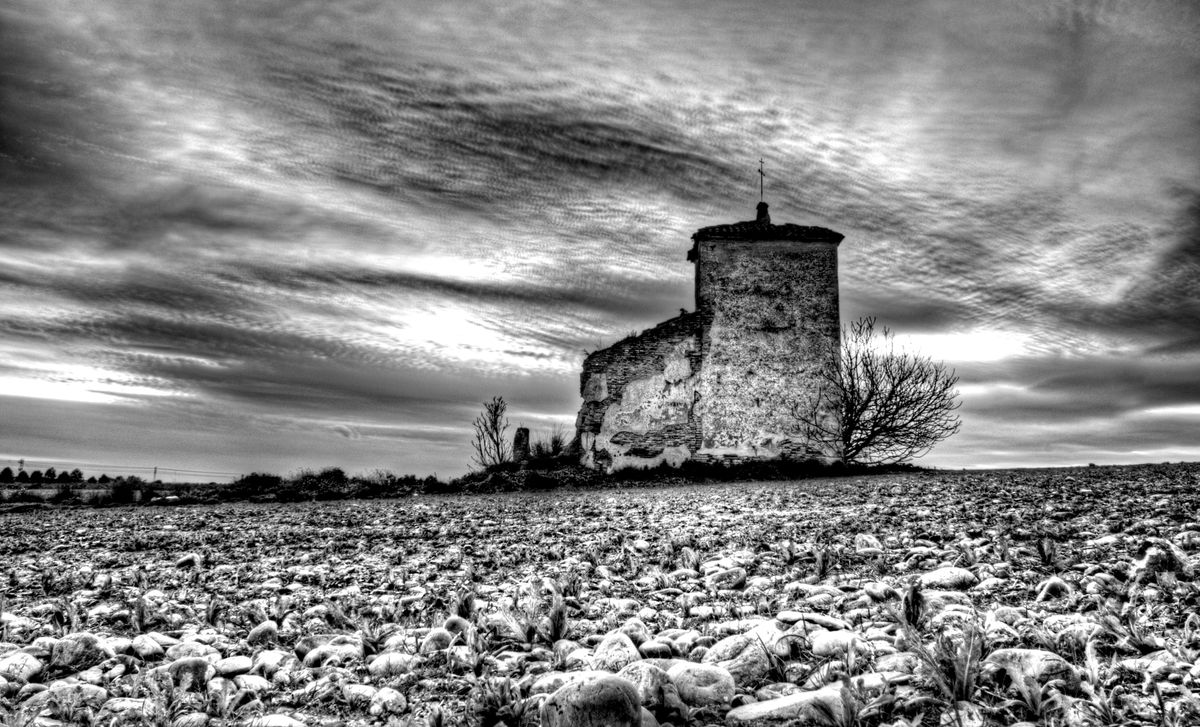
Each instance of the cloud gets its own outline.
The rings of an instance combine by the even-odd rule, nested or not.
[[[1004,451],[1002,459],[1010,464],[1018,463],[1021,451],[1030,454],[1029,464],[1049,464],[1055,461],[1080,463],[1084,458],[1107,462],[1122,461],[1119,454],[1139,452],[1148,460],[1194,458],[1200,450],[1194,445],[1200,432],[1200,419],[1194,411],[1200,404],[1200,386],[1194,377],[1200,358],[1194,355],[1188,357],[1156,358],[1124,357],[1063,357],[960,366],[963,426],[960,435],[931,458],[931,462],[971,464],[970,457],[993,458],[993,453]]]
[[[334,431],[347,439],[359,439],[363,436],[356,428],[346,425],[338,425],[333,427]]]
[[[139,406],[165,431],[222,426],[294,453],[278,432],[293,432],[317,451],[429,442],[448,472],[479,402],[503,393],[520,416],[545,427],[569,419],[577,404],[577,367],[581,354],[692,306],[692,268],[683,258],[693,229],[750,216],[762,157],[773,219],[829,226],[847,235],[841,249],[843,314],[870,315],[961,363],[968,425],[947,456],[1040,444],[1021,428],[1056,426],[1070,447],[1120,443],[1099,421],[1118,420],[1166,448],[1163,408],[1196,400],[1185,374],[1197,348],[1200,290],[1196,102],[1200,97],[1200,19],[1189,2],[1121,5],[1013,0],[970,8],[929,0],[899,3],[770,3],[752,8],[714,3],[441,4],[416,13],[402,3],[216,3],[178,8],[147,2],[20,0],[0,11],[0,290],[0,369],[15,382],[37,382],[44,393]],[[980,344],[998,331],[1020,343],[981,357]]]

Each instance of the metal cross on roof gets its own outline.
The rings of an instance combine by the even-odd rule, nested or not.
[[[765,173],[763,170],[763,165],[764,163],[762,158],[760,158],[760,166],[759,170],[760,178],[760,202],[764,201],[763,194],[763,182],[765,178]]]

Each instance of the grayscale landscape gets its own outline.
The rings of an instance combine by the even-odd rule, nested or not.
[[[952,724],[1188,725],[1200,718],[1193,691],[1200,672],[1200,590],[1195,581],[1200,545],[1200,469],[1195,464],[974,473],[937,472],[700,486],[681,482],[493,495],[437,495],[373,501],[43,511],[4,515],[4,639],[24,646],[0,654],[8,724],[104,724],[390,725],[467,724],[879,725]],[[590,685],[601,695],[567,718],[538,720],[543,701],[574,707],[568,685]]]
[[[0,4],[0,727],[121,727],[1182,727],[1200,724],[1200,9],[1193,0],[578,0],[342,0],[6,0]]]

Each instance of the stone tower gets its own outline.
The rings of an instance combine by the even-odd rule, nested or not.
[[[695,294],[700,336],[701,365],[697,373],[695,415],[699,422],[700,454],[712,457],[775,457],[837,459],[841,453],[820,450],[798,437],[790,404],[814,390],[813,374],[838,348],[840,333],[837,252],[842,235],[824,228],[771,223],[766,202],[759,202],[755,221],[704,228],[696,232],[688,259],[695,263]]]
[[[790,406],[815,392],[814,371],[837,353],[840,332],[837,251],[842,235],[825,228],[771,223],[766,203],[759,203],[756,220],[703,228],[694,233],[688,259],[695,264],[695,309],[586,357],[580,383],[584,402],[577,419],[577,440],[583,464],[612,470],[630,466],[678,465],[687,460],[734,463],[766,459],[839,460],[842,453],[805,438]]]

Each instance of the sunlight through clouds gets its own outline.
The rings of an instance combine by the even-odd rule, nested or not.
[[[948,363],[961,362],[996,362],[1028,354],[1029,335],[1017,332],[993,330],[974,330],[964,332],[905,334],[896,336],[896,340],[902,349]]]
[[[843,319],[875,315],[909,348],[959,370],[964,431],[935,450],[927,463],[1058,462],[1180,449],[1200,436],[1192,365],[1200,347],[1200,168],[1200,127],[1200,16],[1188,0],[1145,2],[846,3],[840,0],[749,5],[712,2],[436,3],[213,2],[165,5],[151,0],[12,0],[0,14],[0,407],[20,428],[4,430],[9,448],[45,459],[69,439],[98,456],[140,438],[213,470],[341,466],[458,473],[468,465],[464,446],[478,402],[505,394],[515,415],[542,423],[570,420],[579,405],[578,366],[584,352],[693,307],[693,268],[685,256],[696,228],[753,218],[762,158],[773,221],[826,226],[845,234],[839,257]],[[106,413],[130,409],[140,416],[110,427],[120,438],[97,440]]]
[[[85,365],[47,363],[28,368],[0,359],[0,397],[19,397],[83,403],[125,403],[150,398],[187,396],[184,392],[173,390],[169,381],[152,382],[159,385],[149,385],[124,373]]]

